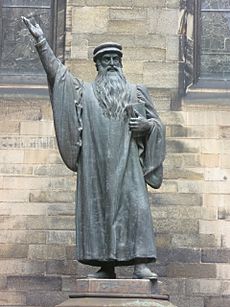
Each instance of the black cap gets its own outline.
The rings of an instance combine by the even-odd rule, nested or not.
[[[118,53],[122,58],[122,46],[120,44],[112,42],[108,42],[101,44],[94,49],[93,54],[93,59],[95,63],[97,58],[99,54],[100,55],[106,52],[113,52]]]

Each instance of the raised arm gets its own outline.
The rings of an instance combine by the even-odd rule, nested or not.
[[[37,50],[42,63],[47,75],[49,82],[52,84],[54,80],[57,71],[60,65],[62,65],[60,61],[57,59],[45,38],[44,33],[40,26],[36,23],[34,26],[30,20],[23,16],[22,15],[22,20],[35,40],[35,46]]]

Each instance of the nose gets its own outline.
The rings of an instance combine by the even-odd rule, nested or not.
[[[110,65],[113,66],[114,65],[114,61],[112,57],[110,59]]]

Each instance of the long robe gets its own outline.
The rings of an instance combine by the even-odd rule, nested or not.
[[[84,83],[74,77],[55,57],[48,45],[45,41],[37,45],[37,49],[44,67],[47,73],[57,139],[60,153],[66,165],[72,170],[77,172],[76,215],[76,233],[77,259],[82,263],[99,266],[106,262],[110,262],[114,265],[127,265],[139,262],[148,262],[156,260],[156,251],[151,213],[148,200],[147,183],[155,188],[159,188],[162,181],[162,165],[165,153],[165,145],[164,128],[152,104],[151,100],[145,87],[130,85],[132,93],[129,103],[134,105],[139,103],[144,105],[146,118],[151,119],[152,129],[143,136],[137,136],[129,130],[128,117],[120,119],[109,118],[104,115],[103,110],[94,94],[93,83]]]

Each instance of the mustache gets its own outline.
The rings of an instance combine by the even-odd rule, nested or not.
[[[110,71],[114,71],[118,72],[119,70],[119,68],[115,66],[111,65],[107,67],[106,68],[106,72]]]

